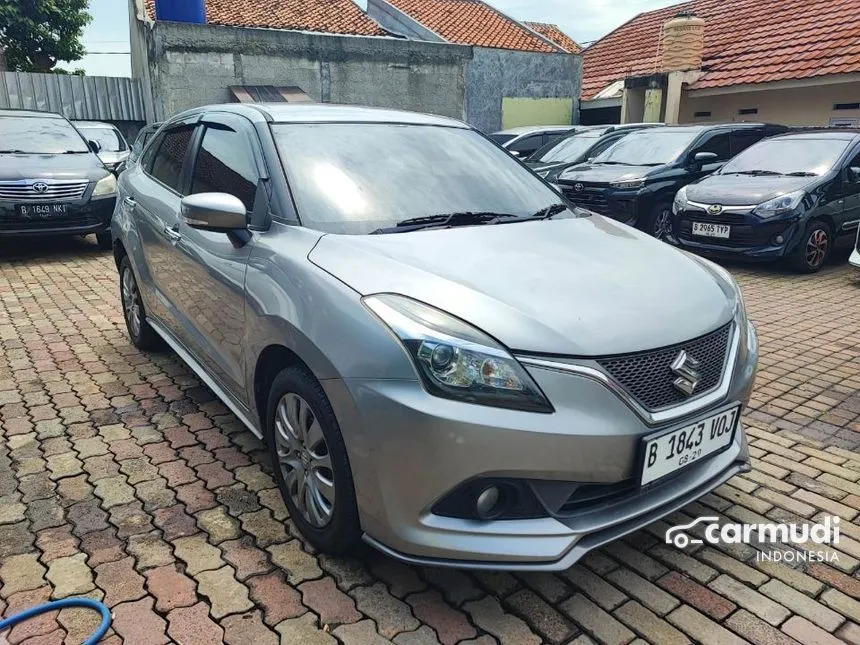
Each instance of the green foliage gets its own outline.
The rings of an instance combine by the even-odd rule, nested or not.
[[[83,29],[93,18],[88,12],[89,0],[0,0],[0,47],[4,48],[7,68],[11,71],[40,72],[50,72],[58,61],[75,61],[81,59],[86,52],[80,40]]]

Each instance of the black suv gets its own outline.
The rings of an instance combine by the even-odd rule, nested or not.
[[[0,110],[0,237],[15,236],[40,236],[66,234],[96,234],[99,247],[111,249],[110,225],[116,199],[116,177],[109,172],[96,154],[100,148],[97,143],[85,140],[67,119],[58,114],[20,110]]]
[[[623,138],[591,162],[566,170],[556,180],[566,197],[576,205],[634,226],[659,238],[664,238],[671,224],[672,205],[675,194],[682,187],[715,171],[734,156],[763,138],[787,132],[786,126],[747,123],[667,126],[636,131]]]
[[[860,220],[860,132],[839,130],[788,134],[759,142],[730,161],[714,174],[681,189],[675,197],[673,229],[667,240],[689,250],[716,257],[738,257],[756,260],[772,260],[787,258],[796,270],[813,273],[822,267],[835,243],[842,237],[855,236]]]

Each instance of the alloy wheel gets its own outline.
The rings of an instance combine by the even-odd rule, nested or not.
[[[812,232],[807,241],[805,252],[805,258],[809,267],[816,268],[822,264],[826,256],[829,245],[829,240],[827,232],[819,227]]]
[[[320,423],[307,402],[297,394],[287,393],[280,400],[275,411],[275,440],[277,451],[278,464],[292,502],[309,524],[316,528],[322,528],[331,521],[336,495],[331,458]]]
[[[672,231],[671,210],[667,209],[661,209],[658,213],[655,219],[653,230],[653,236],[658,239],[661,240],[665,239]]]
[[[122,289],[122,302],[125,314],[131,333],[134,338],[139,338],[141,331],[141,317],[139,295],[135,279],[130,268],[126,267],[122,275],[121,285]]]

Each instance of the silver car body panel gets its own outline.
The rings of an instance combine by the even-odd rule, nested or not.
[[[403,560],[454,566],[553,570],[567,567],[588,550],[664,516],[749,466],[742,425],[726,451],[684,469],[668,486],[656,487],[578,518],[481,521],[442,517],[430,512],[435,502],[458,485],[475,477],[504,477],[561,482],[615,483],[637,477],[643,438],[749,399],[757,360],[756,332],[736,315],[733,286],[703,264],[626,226],[598,217],[372,236],[331,235],[275,220],[237,246],[224,234],[191,230],[179,217],[179,195],[148,177],[140,163],[121,173],[113,233],[130,258],[150,324],[253,433],[262,436],[261,415],[267,392],[255,390],[258,364],[274,351],[291,353],[307,366],[321,383],[338,420],[352,469],[362,530],[368,543]],[[429,395],[402,345],[362,302],[362,296],[382,292],[404,294],[462,318],[513,350],[555,409],[551,415],[471,404]],[[663,413],[642,410],[596,366],[592,357],[670,346],[714,330],[736,320],[725,376],[715,392]],[[258,126],[268,120],[405,122],[465,128],[455,120],[391,111],[318,106],[219,106],[207,109],[239,115]]]

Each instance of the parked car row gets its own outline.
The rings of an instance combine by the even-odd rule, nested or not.
[[[709,257],[763,260],[785,259],[799,272],[815,272],[823,266],[835,245],[845,238],[857,235],[860,222],[860,135],[852,130],[791,132],[784,125],[735,123],[711,125],[646,127],[641,124],[587,129],[570,134],[538,151],[523,161],[558,187],[571,203],[636,227],[664,241]]]

